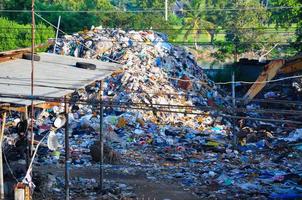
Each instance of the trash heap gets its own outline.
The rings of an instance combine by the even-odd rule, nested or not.
[[[167,42],[167,37],[163,34],[151,31],[130,31],[126,32],[122,30],[111,29],[93,28],[91,31],[64,36],[58,40],[56,53],[78,57],[97,59],[104,61],[121,63],[123,67],[111,77],[105,80],[104,92],[105,98],[115,102],[123,102],[147,105],[154,107],[158,104],[164,104],[180,106],[206,106],[210,104],[217,104],[222,107],[225,103],[223,99],[219,94],[215,85],[206,76],[190,52],[181,47],[174,46]],[[194,128],[200,127],[195,117],[187,118],[177,113],[171,113],[157,112],[156,116],[153,111],[145,111],[137,110],[137,113],[141,113],[145,119],[154,122],[159,121],[164,124],[178,123]],[[184,112],[190,110],[183,108],[177,108],[173,111],[180,111]]]

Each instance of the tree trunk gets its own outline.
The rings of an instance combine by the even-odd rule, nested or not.
[[[215,33],[211,32],[210,33],[210,43],[213,44],[214,40]]]
[[[198,47],[197,40],[198,39],[194,38],[195,49],[198,50]]]
[[[235,44],[235,48],[234,57],[234,62],[238,62],[238,48],[237,44]]]

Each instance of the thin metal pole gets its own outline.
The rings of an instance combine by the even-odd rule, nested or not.
[[[234,111],[236,107],[236,101],[235,96],[236,98],[235,89],[235,74],[233,71],[232,76],[232,104]],[[235,121],[236,119],[231,120],[233,121],[232,124],[233,140],[234,147],[238,146],[237,145],[237,137],[235,125]]]
[[[0,136],[0,199],[3,200],[4,200],[5,196],[4,195],[4,184],[3,167],[2,150],[2,143],[4,135],[4,131],[6,120],[6,111],[3,115],[2,126],[1,125]]]
[[[168,21],[168,0],[165,0],[165,21]]]
[[[31,69],[32,67],[31,76],[31,97],[33,98],[34,92],[34,56],[35,38],[35,9],[34,11],[35,0],[32,0],[32,36],[31,56]],[[34,121],[33,123],[34,117],[34,108],[33,99],[31,101],[31,156],[32,156],[34,148]]]
[[[100,142],[100,174],[100,179],[99,186],[101,193],[103,190],[103,183],[104,175],[103,166],[104,156],[103,151],[104,147],[103,142],[103,101],[102,97],[103,97],[102,93],[103,87],[103,83],[101,80],[100,85],[100,104],[100,138],[99,136]]]
[[[56,33],[55,43],[53,48],[53,52],[55,55],[55,50],[56,48],[58,35],[60,26],[61,18],[61,16],[59,16],[58,21]]]
[[[30,150],[30,146],[28,140],[29,136],[28,138],[28,128],[27,128],[25,133],[26,141],[26,145],[27,143],[26,148],[26,169],[28,169],[30,161],[31,154]],[[27,123],[29,122],[28,111],[28,106],[25,106],[24,119],[25,121],[26,119]]]
[[[64,108],[66,118],[65,131],[65,199],[68,200],[69,200],[70,189],[69,184],[70,173],[69,171],[70,167],[69,154],[70,156],[69,145],[69,132],[68,127],[69,129],[68,123],[69,119],[68,118],[68,105],[66,96],[65,95],[64,100],[65,103]]]

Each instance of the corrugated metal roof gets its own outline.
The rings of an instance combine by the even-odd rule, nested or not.
[[[73,92],[76,89],[82,88],[97,80],[101,80],[110,75],[120,67],[119,64],[103,62],[97,60],[93,60],[46,53],[39,54],[42,60],[35,62],[34,85],[34,96],[58,97],[62,97]],[[23,59],[8,61],[9,62],[0,63],[0,94],[21,95],[26,95],[30,96],[31,92],[31,61]],[[76,68],[75,66],[76,62],[84,62],[96,64],[96,70],[91,70]],[[30,105],[31,101],[29,100],[0,98],[0,102],[4,102],[15,103],[25,105]],[[40,103],[36,101],[35,103]]]

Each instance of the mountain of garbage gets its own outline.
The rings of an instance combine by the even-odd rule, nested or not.
[[[56,53],[61,54],[93,59],[98,59],[104,61],[120,63],[123,67],[111,77],[105,80],[104,95],[116,102],[127,102],[151,106],[160,104],[165,105],[183,106],[182,108],[174,107],[173,111],[180,112],[189,112],[188,107],[213,105],[214,104],[223,105],[224,101],[217,91],[217,89],[213,82],[209,80],[190,52],[181,47],[174,46],[168,42],[167,36],[161,33],[150,31],[127,31],[112,29],[93,28],[92,30],[71,35],[66,35],[60,38],[57,43]],[[172,113],[148,111],[137,111],[143,115],[144,119],[168,124],[172,123],[177,123],[194,128],[198,128],[200,124],[195,116],[187,117],[178,113]]]

